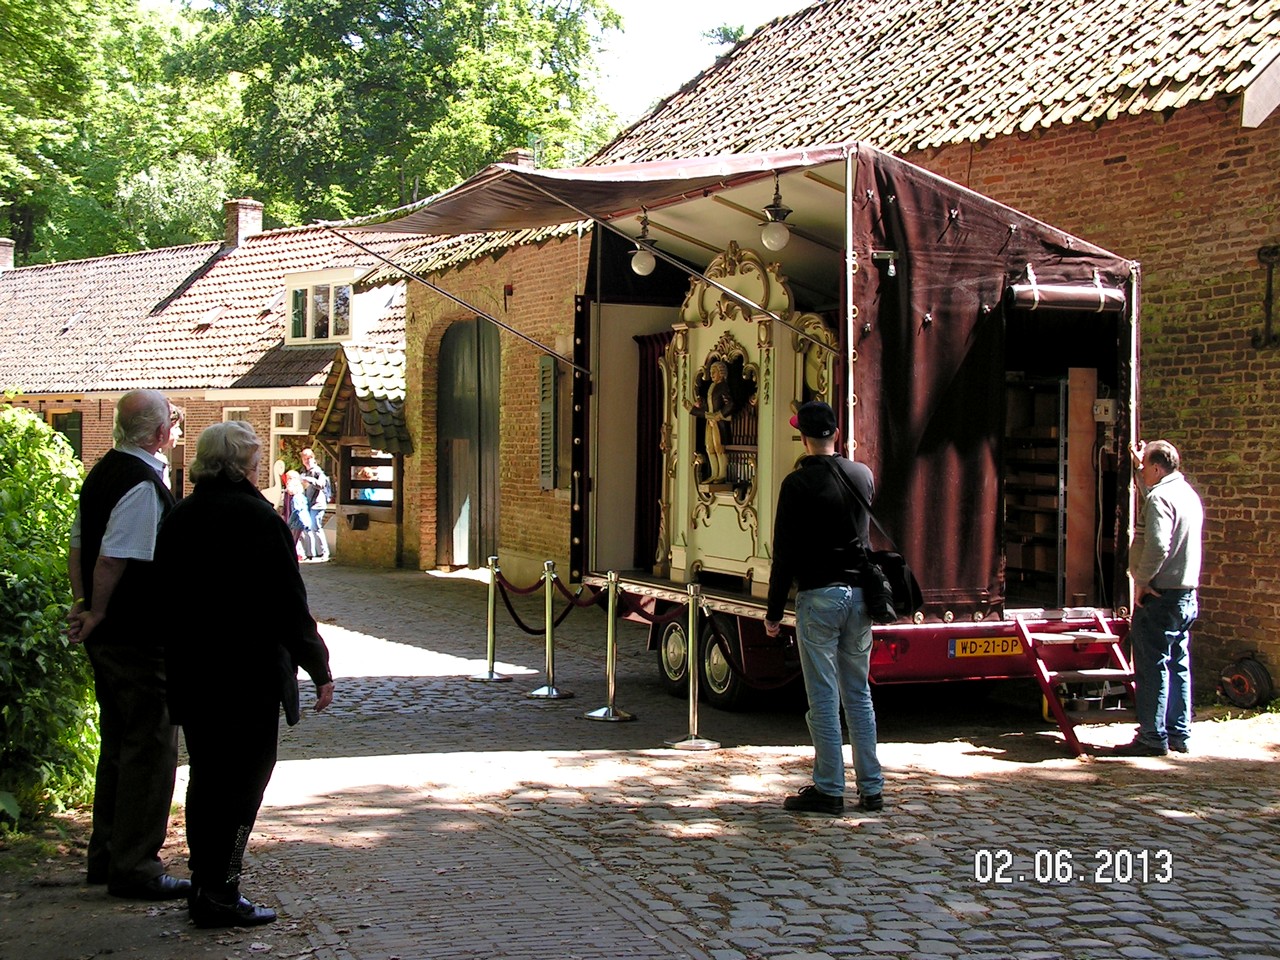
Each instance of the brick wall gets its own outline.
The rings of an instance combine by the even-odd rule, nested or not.
[[[222,421],[224,407],[248,408],[248,420],[265,445],[269,442],[271,427],[271,407],[297,406],[309,411],[314,408],[315,400],[270,398],[259,400],[207,400],[203,392],[198,396],[186,396],[179,392],[173,392],[168,395],[172,403],[183,408],[186,418],[180,455],[175,460],[175,466],[184,467],[194,458],[196,442],[200,432],[210,424]],[[120,394],[103,394],[74,399],[49,398],[36,395],[21,395],[10,401],[14,406],[26,407],[46,418],[49,411],[79,410],[82,415],[82,445],[81,456],[87,471],[113,446],[112,433],[115,406]],[[256,482],[262,489],[270,485],[270,464],[263,462]]]
[[[1124,118],[1093,129],[1082,124],[1059,127],[1035,139],[1004,138],[977,148],[953,147],[931,155],[908,155],[907,159],[1142,264],[1144,277],[1141,328],[1141,436],[1170,439],[1183,454],[1185,472],[1206,504],[1205,567],[1194,647],[1198,692],[1212,690],[1221,666],[1245,652],[1256,651],[1280,684],[1280,492],[1277,487],[1280,425],[1280,349],[1254,349],[1249,337],[1261,327],[1266,274],[1256,256],[1259,246],[1280,242],[1280,116],[1253,130],[1240,128],[1238,102],[1225,100],[1181,109],[1166,118],[1156,115]]]
[[[514,582],[523,582],[534,571],[540,575],[543,560],[554,559],[559,570],[567,568],[569,501],[563,492],[540,490],[538,444],[538,349],[505,332],[500,332],[500,392],[499,539],[502,570]],[[553,349],[573,335],[574,296],[584,282],[590,237],[513,248],[498,258],[480,260],[436,278],[443,288]],[[436,553],[437,372],[441,341],[450,324],[471,319],[475,314],[418,284],[409,291],[407,341],[409,345],[407,415],[414,437],[415,456],[406,460],[406,520],[417,533],[419,566],[434,566]],[[504,301],[503,287],[511,283],[513,294]]]

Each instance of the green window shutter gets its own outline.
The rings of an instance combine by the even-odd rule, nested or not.
[[[293,289],[291,293],[291,337],[297,339],[305,338],[307,333],[308,290],[304,289]]]
[[[555,489],[557,480],[556,471],[557,438],[556,395],[557,368],[555,358],[548,356],[542,356],[539,361],[539,441],[540,485],[543,490]]]

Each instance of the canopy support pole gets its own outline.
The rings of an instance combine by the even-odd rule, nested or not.
[[[453,294],[417,273],[406,268],[344,234],[327,224],[322,224],[323,228],[343,240],[349,243],[412,280],[420,283],[456,304],[472,312],[480,318],[515,336],[540,351],[579,371],[589,378],[593,375],[588,368],[583,367],[544,344],[532,338],[458,296]]]

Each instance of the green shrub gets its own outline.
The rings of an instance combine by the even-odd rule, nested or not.
[[[90,795],[98,740],[97,717],[90,666],[84,652],[65,639],[65,615],[71,598],[66,569],[68,536],[84,471],[64,438],[31,412],[7,405],[0,406],[0,821],[84,801]]]

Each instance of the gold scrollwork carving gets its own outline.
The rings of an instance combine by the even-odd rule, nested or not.
[[[805,336],[795,333],[792,338],[793,349],[803,358],[803,380],[802,387],[796,398],[797,403],[807,399],[815,399],[831,402],[833,394],[833,380],[835,359],[839,354],[837,338],[818,314],[806,313],[795,318],[795,324]]]
[[[727,250],[714,259],[704,272],[706,278],[783,317],[789,316],[793,310],[791,289],[779,271],[779,264],[766,264],[755,251],[743,249],[732,240]],[[755,321],[762,316],[749,310],[714,284],[699,280],[692,284],[681,308],[681,320],[690,325],[707,326],[717,319]]]

